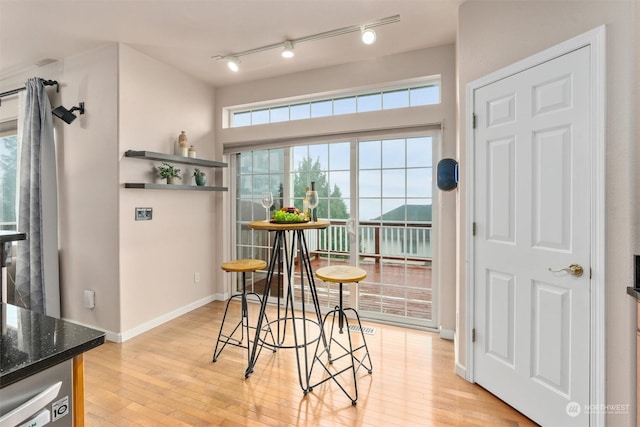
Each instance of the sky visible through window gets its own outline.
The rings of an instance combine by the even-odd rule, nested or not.
[[[231,127],[240,127],[332,116],[420,106],[436,104],[440,103],[440,84],[430,84],[415,87],[385,91],[306,102],[231,112]]]
[[[398,220],[405,219],[410,222],[422,221],[431,222],[431,216],[415,219],[411,217],[411,210],[432,205],[433,189],[433,169],[432,160],[433,138],[426,135],[417,137],[365,140],[358,142],[358,157],[357,171],[359,197],[358,202],[359,221],[376,221],[383,217],[389,220]],[[316,173],[322,176],[325,183],[326,194],[320,194],[321,201],[325,203],[336,196],[330,195],[337,185],[341,198],[349,214],[353,194],[351,192],[351,181],[354,177],[350,168],[351,142],[345,141],[326,144],[305,145],[291,147],[290,169],[292,176],[305,172],[298,170],[303,163],[317,168]],[[276,195],[284,177],[283,152],[279,150],[260,150],[240,155],[241,163],[239,179],[240,196],[258,200],[263,191],[272,191]],[[294,194],[290,194],[290,201],[300,201],[304,194],[304,186],[297,190],[292,186]],[[306,185],[310,184],[310,175],[302,178]],[[253,158],[252,167],[246,162]]]

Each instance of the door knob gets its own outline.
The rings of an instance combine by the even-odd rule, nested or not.
[[[560,272],[566,272],[574,276],[578,277],[582,276],[582,275],[584,271],[583,267],[577,264],[571,264],[569,267],[557,270],[553,270],[552,268],[547,269],[551,272],[557,273]]]

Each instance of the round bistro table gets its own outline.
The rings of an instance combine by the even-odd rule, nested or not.
[[[268,265],[266,281],[259,315],[257,321],[256,330],[261,331],[264,322],[269,322],[266,318],[266,309],[274,273],[277,269],[278,282],[282,276],[281,266],[286,267],[287,292],[285,298],[285,316],[281,318],[280,305],[280,287],[278,287],[278,319],[274,320],[278,323],[276,345],[280,348],[295,348],[299,382],[301,388],[305,394],[310,390],[309,381],[310,370],[308,352],[308,345],[321,338],[326,347],[326,339],[322,325],[322,318],[304,230],[312,230],[325,229],[330,225],[329,221],[320,220],[301,223],[277,223],[266,221],[254,221],[248,224],[251,229],[275,232],[275,236]],[[297,315],[293,309],[293,285],[294,261],[296,252],[299,256],[300,278],[300,288],[302,304],[301,315]],[[280,322],[284,321],[285,325],[290,320],[292,325],[294,346],[284,346],[284,329],[282,333],[283,337],[281,341]],[[257,336],[254,341],[248,366],[244,376],[247,377],[252,373],[259,354],[259,341]],[[319,326],[319,337],[311,338],[307,333],[306,323],[309,319]],[[313,314],[309,317],[304,303],[306,292],[310,292],[313,303]],[[296,325],[296,320],[302,321],[302,329]],[[287,234],[291,237],[287,246]]]

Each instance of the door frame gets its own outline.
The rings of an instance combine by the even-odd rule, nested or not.
[[[475,183],[473,179],[475,172],[475,133],[472,119],[474,112],[475,90],[531,68],[586,46],[590,46],[590,101],[592,106],[589,119],[591,140],[591,216],[592,220],[590,233],[591,241],[590,259],[591,269],[590,289],[591,293],[590,316],[590,405],[604,405],[606,385],[605,308],[605,157],[606,56],[606,29],[603,25],[466,84],[466,170],[467,182],[466,209],[466,260],[466,320],[465,324],[466,362],[465,379],[474,383],[474,345],[471,332],[474,327],[475,305],[475,285],[474,281],[475,261],[473,228],[475,205]],[[590,426],[605,426],[605,411],[592,411],[590,415]]]

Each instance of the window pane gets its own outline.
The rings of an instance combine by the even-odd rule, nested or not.
[[[290,108],[291,120],[307,119],[311,117],[311,108],[309,103],[293,105]]]
[[[417,167],[432,166],[432,137],[421,137],[419,138],[407,138],[407,167]]]
[[[329,145],[329,155],[330,169],[335,170],[350,170],[350,143],[346,142],[344,143],[334,143]]]
[[[358,112],[378,111],[382,109],[382,98],[381,94],[377,93],[375,94],[365,95],[357,97],[357,108]]]
[[[251,197],[252,191],[252,175],[243,175],[239,177],[237,193],[239,198],[244,198]]]
[[[356,97],[348,97],[344,98],[334,99],[334,115],[349,114],[356,112]]]
[[[435,85],[420,88],[410,89],[410,102],[411,106],[429,105],[436,104],[440,103],[440,95],[439,86]]]
[[[362,197],[359,201],[359,221],[369,221],[373,220],[380,219],[382,213],[381,210],[381,200],[376,198],[377,199],[362,199]],[[375,253],[375,248],[371,247],[373,248],[369,248],[370,253]],[[363,252],[368,252],[368,249],[362,249]]]
[[[403,199],[389,199],[387,198],[382,200],[382,219],[386,221],[402,222],[406,222],[406,211],[407,207]]]
[[[16,223],[16,207],[17,195],[16,191],[17,161],[17,135],[13,135],[0,138],[0,198],[1,202],[0,211],[0,230],[17,230]]]
[[[383,93],[383,109],[390,109],[408,107],[409,105],[409,90],[405,89],[404,90],[392,91]]]
[[[350,215],[349,210],[350,201],[349,198],[343,198],[335,199],[335,198],[329,200],[330,215],[329,218],[334,220],[338,219],[340,220],[344,220],[348,219]]]
[[[289,107],[287,106],[283,106],[285,107],[280,107],[272,108],[270,112],[271,116],[270,117],[270,122],[272,123],[285,121],[289,121]]]
[[[332,107],[332,103],[331,99],[326,101],[320,101],[311,103],[311,117],[315,118],[320,117],[330,116],[333,114]]]
[[[311,164],[315,166],[317,161],[319,169],[323,171],[328,169],[328,144],[320,144],[318,145],[313,145],[309,146],[309,156],[311,159]]]
[[[404,169],[393,169],[391,170],[382,170],[382,197],[405,197],[405,173]]]
[[[392,140],[384,140],[382,144],[382,168],[396,168],[405,166],[405,139],[394,139]]]
[[[292,148],[292,152],[291,161],[293,166],[291,170],[297,170],[302,163],[308,158],[308,146],[297,146]]]
[[[284,173],[284,149],[273,149],[269,151],[269,159],[270,169],[269,169],[271,173]]]
[[[410,199],[408,202],[407,217],[407,221],[412,222],[417,222],[432,223],[432,198],[420,198],[418,199]]]
[[[251,121],[252,125],[256,125],[269,123],[269,110],[267,109],[262,109],[264,110],[260,110],[252,111],[251,115],[252,117]]]
[[[252,169],[252,157],[249,153],[244,155],[240,156],[239,166],[240,172],[241,174],[251,173]]]
[[[232,127],[238,127],[247,126],[251,125],[251,112],[240,112],[238,113],[234,113],[233,116],[233,120]]]
[[[258,204],[261,204],[261,193],[267,191],[271,191],[270,187],[270,180],[269,175],[253,175],[253,188],[252,195],[256,200]]]
[[[381,168],[381,141],[364,141],[359,143],[359,168],[362,169]]]
[[[268,173],[269,169],[269,152],[266,150],[262,150],[253,152],[253,173]]]
[[[381,193],[380,171],[378,170],[359,171],[359,193],[360,197],[379,197]]]
[[[420,168],[416,169],[407,169],[407,197],[432,197],[432,168]]]
[[[330,171],[329,174],[329,181],[330,193],[332,197],[337,197],[338,194],[343,197],[350,197],[350,171]]]

